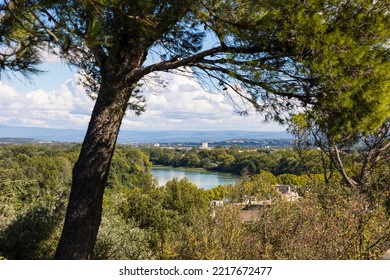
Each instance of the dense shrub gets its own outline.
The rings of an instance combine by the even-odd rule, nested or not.
[[[114,156],[109,183],[104,196],[102,221],[92,258],[99,259],[377,259],[390,245],[389,186],[390,166],[383,162],[369,177],[363,189],[354,190],[345,186],[337,173],[325,180],[323,174],[299,175],[283,174],[276,177],[273,173],[263,170],[252,176],[248,175],[235,185],[217,187],[211,190],[199,189],[187,180],[174,179],[162,187],[158,187],[149,170],[150,164],[148,157],[137,149],[120,146]],[[49,259],[53,258],[62,227],[71,178],[71,170],[77,156],[78,146],[0,146],[0,259]],[[228,151],[221,149],[213,153],[204,151],[198,155],[209,156],[210,161],[218,161],[226,167],[233,162],[233,158],[249,159],[249,155],[241,156],[236,150]],[[293,202],[284,201],[275,189],[276,183],[297,185],[301,198]],[[248,196],[253,196],[260,200],[272,200],[272,204],[248,212],[242,211],[243,205],[238,203]],[[295,157],[288,152],[279,154],[272,164],[281,163],[285,166],[296,167],[295,163],[289,165],[287,161],[295,161]],[[211,199],[227,200],[223,207],[210,208],[208,204]],[[197,163],[196,155],[192,151],[183,161]],[[249,222],[242,218],[242,213],[251,215]]]
[[[120,205],[124,202],[124,197],[118,192],[116,192],[105,196],[105,205],[102,220],[94,250],[93,259],[100,259],[149,259],[153,258],[153,253],[148,246],[149,242],[149,233],[145,230],[139,228],[134,220],[126,219],[120,214],[119,209]]]
[[[15,219],[6,227],[1,230],[0,237],[0,245],[1,251],[0,253],[8,259],[48,259],[53,258],[59,238],[59,234],[61,229],[60,225],[62,215],[58,215],[55,210],[42,206],[33,206],[24,213],[17,215]]]
[[[364,195],[347,190],[342,187],[326,186],[326,193],[323,185],[322,190],[314,189],[305,197],[296,202],[286,202],[282,200],[276,202],[270,207],[262,209],[259,213],[259,220],[250,226],[250,232],[253,239],[253,247],[257,253],[253,255],[254,258],[271,259],[377,259],[390,244],[390,220],[382,204],[372,205]]]

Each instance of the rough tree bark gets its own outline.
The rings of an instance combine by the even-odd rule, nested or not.
[[[93,249],[101,219],[103,194],[109,171],[109,169],[121,123],[125,113],[128,96],[121,96],[114,99],[99,94],[92,114],[91,119],[82,147],[78,160],[73,169],[73,174],[72,189],[67,210],[65,223],[59,244],[55,256],[56,259],[90,259],[92,254]]]
[[[58,247],[55,255],[55,259],[91,259],[93,250],[101,220],[103,195],[108,176],[110,166],[122,120],[125,114],[131,94],[135,86],[138,81],[129,79],[120,69],[129,69],[123,65],[124,62],[116,64],[119,67],[106,67],[112,70],[103,71],[101,84],[98,96],[93,110],[88,128],[82,146],[78,160],[75,165],[73,170],[72,187],[62,233]],[[139,55],[140,59],[133,59],[133,69],[140,64],[143,56]],[[123,81],[127,81],[125,86]]]

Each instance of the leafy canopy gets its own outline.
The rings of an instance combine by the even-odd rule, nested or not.
[[[19,71],[27,75],[36,71],[35,65],[40,61],[40,50],[48,48],[71,64],[77,66],[84,75],[84,82],[90,93],[98,94],[102,79],[115,79],[121,82],[116,85],[117,91],[126,90],[133,96],[129,104],[131,109],[141,112],[143,105],[142,93],[135,91],[135,84],[153,72],[178,70],[202,80],[205,87],[219,90],[228,96],[238,94],[246,104],[236,109],[242,113],[247,113],[249,104],[268,118],[284,121],[284,112],[294,112],[298,107],[308,106],[322,114],[321,125],[334,134],[347,130],[371,132],[378,128],[390,114],[389,75],[390,1],[344,0],[235,0],[170,1],[130,0],[55,0],[4,0],[0,5],[0,69]],[[148,55],[154,59],[146,60]]]

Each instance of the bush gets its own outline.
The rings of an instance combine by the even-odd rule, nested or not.
[[[59,240],[61,215],[57,215],[58,213],[47,207],[37,205],[30,208],[24,213],[20,214],[6,227],[1,230],[0,235],[0,242],[1,254],[8,259],[50,259],[54,257],[55,250]]]
[[[104,213],[95,245],[94,249],[93,258],[96,259],[110,260],[115,259],[129,259],[133,260],[150,259],[154,256],[148,246],[148,241],[149,237],[148,232],[137,227],[135,222],[130,222],[123,219],[120,215],[116,214],[109,210]]]
[[[253,240],[252,247],[257,254],[252,257],[263,259],[377,259],[384,250],[390,246],[390,219],[381,205],[372,205],[363,195],[338,187],[326,186],[319,191],[315,189],[306,197],[296,202],[290,203],[282,201],[275,202],[271,207],[261,209],[259,221],[252,225],[250,230]]]

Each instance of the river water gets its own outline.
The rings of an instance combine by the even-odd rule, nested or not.
[[[191,182],[195,184],[200,188],[209,189],[215,187],[219,185],[223,185],[234,184],[239,178],[239,176],[233,174],[221,172],[213,172],[202,169],[192,168],[177,168],[162,166],[153,166],[151,170],[152,175],[157,179],[160,185],[164,185],[175,177],[179,179],[187,178]]]

